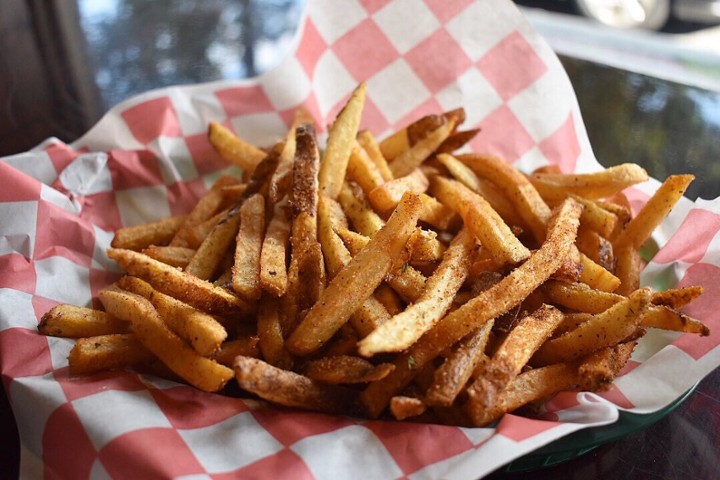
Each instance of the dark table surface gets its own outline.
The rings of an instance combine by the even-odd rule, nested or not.
[[[281,45],[297,23],[300,2],[290,0],[270,2],[208,1],[164,2],[118,1],[116,10],[100,11],[91,9],[91,0],[72,2],[25,2],[11,6],[0,2],[0,129],[0,156],[23,152],[51,135],[70,142],[89,128],[109,106],[126,97],[153,87],[251,75],[271,66],[273,59],[259,53],[261,44],[271,42]],[[720,193],[720,170],[716,161],[720,152],[720,94],[575,59],[561,58],[574,85],[592,145],[600,162],[607,166],[628,161],[640,163],[657,179],[672,173],[692,171],[699,177],[687,194],[691,197],[716,198]],[[720,369],[702,380],[677,408],[653,424],[622,439],[599,446],[581,456],[561,464],[527,472],[496,472],[488,478],[581,479],[603,478],[658,479],[717,478],[720,473]],[[19,449],[17,431],[4,389],[0,397],[0,478],[13,478],[18,476]],[[247,22],[250,14],[272,20],[260,26]],[[219,51],[224,53],[219,66],[216,56]]]

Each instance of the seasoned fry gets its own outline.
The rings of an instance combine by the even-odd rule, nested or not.
[[[357,140],[360,145],[375,164],[384,181],[388,181],[394,178],[387,161],[382,152],[375,136],[368,130],[364,130],[358,133]]]
[[[395,361],[395,370],[382,380],[370,384],[361,394],[361,399],[368,415],[374,418],[378,416],[386,407],[391,397],[411,381],[417,370],[433,359],[446,348],[487,321],[500,315],[521,302],[526,296],[545,281],[562,264],[562,260],[571,249],[578,226],[581,208],[576,201],[569,199],[563,203],[548,231],[548,238],[539,250],[535,251],[527,261],[492,287],[482,292],[459,308],[446,316],[431,330]]]
[[[393,263],[414,230],[419,214],[420,202],[418,196],[407,192],[387,223],[373,238],[366,248],[357,254],[332,280],[322,295],[288,339],[287,347],[293,354],[306,355],[318,349],[331,337],[374,290],[390,270]]]
[[[211,356],[218,350],[227,337],[227,331],[216,319],[209,315],[196,310],[188,305],[172,297],[155,290],[151,285],[136,277],[124,277],[117,283],[121,288],[141,296],[149,300],[171,330],[186,341],[199,353],[204,356]]]
[[[212,357],[217,362],[225,366],[232,368],[235,357],[242,356],[257,358],[260,356],[260,351],[258,345],[260,338],[256,335],[234,339],[223,343],[220,348]]]
[[[112,248],[121,248],[139,251],[152,245],[167,245],[172,239],[185,221],[186,215],[178,215],[169,217],[153,222],[117,229],[111,243]]]
[[[261,302],[257,317],[257,330],[259,341],[259,347],[263,357],[267,362],[279,368],[287,369],[291,369],[293,364],[293,358],[286,349],[284,343],[285,343],[278,304],[271,300]]]
[[[243,300],[222,288],[158,261],[140,253],[124,249],[114,249],[110,248],[107,255],[115,261],[126,271],[131,275],[139,277],[149,283],[156,289],[161,292],[174,297],[202,311],[212,314],[228,316],[242,315],[250,312],[252,308]]]
[[[208,138],[210,142],[223,159],[247,171],[252,172],[265,156],[265,152],[239,138],[231,131],[226,127],[219,123],[215,122],[210,122],[208,133]]]
[[[284,204],[278,203],[274,207],[273,215],[266,230],[261,249],[259,282],[263,290],[277,297],[282,297],[286,293],[288,279],[286,261],[290,231],[290,224],[285,215]]]
[[[319,187],[321,192],[331,198],[337,199],[343,184],[350,155],[355,143],[355,138],[357,134],[364,105],[366,87],[364,82],[357,87],[331,127],[329,132],[326,149],[321,162],[319,174]]]
[[[573,174],[539,173],[532,175],[531,180],[542,196],[548,201],[560,201],[571,193],[589,199],[598,199],[610,197],[633,185],[647,181],[649,178],[646,171],[637,164],[628,163],[610,167],[600,171],[591,173]]]
[[[116,334],[93,335],[78,339],[68,355],[69,372],[73,375],[80,375],[115,369],[119,369],[146,364],[155,358],[154,354],[144,347],[135,334],[130,333]]]
[[[176,335],[168,329],[158,313],[149,301],[141,296],[126,292],[105,290],[99,293],[100,299],[107,310],[115,316],[132,323],[134,333],[140,342],[174,372],[192,385],[201,390],[209,392],[220,391],[232,377],[232,370],[212,360],[202,356],[188,346]]]
[[[235,377],[240,387],[259,396],[264,399],[280,405],[328,413],[347,414],[356,411],[355,404],[357,394],[355,390],[337,385],[328,385],[290,371],[280,369],[258,359],[237,356],[234,363]]]
[[[406,175],[399,177],[384,183],[371,190],[368,194],[367,198],[375,210],[379,212],[386,212],[393,209],[398,204],[404,193],[408,191],[420,194],[425,192],[429,185],[429,181],[420,169],[415,169]]]
[[[265,204],[263,196],[259,194],[255,194],[244,202],[240,210],[241,221],[236,240],[235,254],[232,269],[232,285],[234,291],[247,300],[256,300],[260,298],[262,291],[260,281],[260,266],[261,252],[265,227]]]
[[[436,323],[450,308],[454,296],[467,278],[471,251],[474,245],[473,237],[469,232],[463,231],[456,238],[444,255],[443,261],[425,284],[425,288],[420,296],[412,305],[380,326],[361,341],[358,346],[361,355],[369,357],[381,352],[395,352],[404,350],[410,346]]]
[[[370,157],[363,147],[356,143],[350,156],[347,168],[347,177],[359,185],[366,194],[385,183],[385,181],[376,163]]]
[[[151,246],[142,250],[142,253],[156,260],[174,267],[185,268],[195,253],[194,249],[186,247],[170,246]]]
[[[127,322],[116,318],[104,312],[88,308],[65,304],[61,304],[52,308],[42,316],[37,330],[44,335],[69,338],[79,338],[127,332],[129,327]]]
[[[328,356],[317,360],[313,360],[307,363],[304,368],[304,375],[314,380],[329,384],[349,384],[366,383],[384,378],[395,366],[387,363],[375,365],[366,360],[359,357],[346,355],[337,355],[335,356]]]

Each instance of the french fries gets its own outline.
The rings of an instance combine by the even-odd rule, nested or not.
[[[318,143],[313,119],[300,107],[288,132],[272,146],[253,146],[219,123],[209,124],[209,140],[225,160],[246,170],[242,178],[222,177],[186,214],[118,230],[107,253],[127,274],[98,294],[103,309],[59,304],[41,317],[39,333],[77,339],[68,359],[71,375],[90,374],[109,369],[150,367],[152,371],[208,392],[224,392],[229,382],[242,391],[281,406],[338,414],[429,421],[481,427],[525,406],[535,406],[563,390],[606,391],[632,355],[633,348],[649,328],[709,336],[708,327],[682,311],[703,293],[699,286],[656,292],[640,285],[642,264],[638,251],[684,193],[693,176],[671,175],[633,219],[623,189],[648,179],[644,169],[631,163],[591,173],[569,174],[550,166],[526,175],[499,157],[478,152],[456,153],[478,130],[456,130],[466,117],[463,108],[426,116],[378,141],[370,131],[359,131],[366,86],[360,83],[330,127],[325,150]]]

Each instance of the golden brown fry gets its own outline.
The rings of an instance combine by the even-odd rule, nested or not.
[[[210,122],[208,133],[208,137],[210,142],[223,159],[235,165],[248,172],[252,172],[265,156],[265,152],[239,138],[231,131],[226,127],[219,123],[215,122]]]
[[[433,191],[438,200],[452,209],[462,217],[467,228],[488,252],[498,265],[508,264],[514,265],[528,258],[531,253],[518,239],[500,216],[484,198],[473,192],[462,184],[456,181],[436,176],[433,183]]]
[[[690,184],[694,179],[694,175],[673,175],[669,176],[638,213],[626,226],[615,240],[614,245],[617,250],[627,247],[637,250],[645,243],[655,229],[665,218],[683,195]]]
[[[286,292],[288,279],[286,262],[290,229],[290,224],[285,215],[284,204],[278,203],[275,207],[263,240],[260,259],[260,275],[259,279],[261,287],[267,292],[277,297],[283,296]]]
[[[287,369],[291,369],[293,365],[293,359],[285,347],[285,340],[283,334],[278,303],[271,299],[265,299],[261,304],[258,312],[257,321],[257,331],[259,339],[259,347],[265,361],[279,368]]]
[[[365,203],[363,197],[357,195],[349,184],[345,183],[342,188],[338,199],[345,213],[356,231],[367,236],[371,236],[381,229],[385,222],[376,212]]]
[[[268,182],[277,167],[281,152],[276,148],[262,160],[252,172],[252,175],[247,187],[235,206],[230,209],[225,217],[216,225],[199,246],[195,255],[186,268],[187,272],[203,280],[209,280],[219,271],[222,262],[236,237],[240,221],[240,209],[244,200],[261,191]]]
[[[149,300],[171,330],[181,337],[199,353],[204,356],[211,356],[218,350],[227,337],[227,330],[212,316],[199,311],[184,303],[172,297],[155,290],[150,284],[138,278],[125,276],[119,280],[118,287],[141,296]]]
[[[167,245],[181,227],[186,219],[186,215],[178,215],[169,217],[153,222],[127,227],[117,229],[111,243],[112,248],[121,248],[139,251],[152,245]]]
[[[608,390],[612,382],[630,358],[633,350],[637,344],[636,340],[606,347],[585,357],[578,368],[579,386],[580,389],[593,392],[604,391]]]
[[[347,177],[359,185],[366,194],[383,184],[385,180],[382,175],[376,164],[360,144],[356,142],[352,150],[347,167]]]
[[[326,148],[322,160],[318,177],[320,192],[335,200],[339,194],[345,179],[346,170],[351,152],[355,144],[355,139],[357,134],[364,105],[366,88],[365,83],[360,83],[354,91],[330,128]]]
[[[138,366],[152,361],[155,357],[149,350],[144,347],[135,334],[131,333],[123,334],[109,334],[93,336],[78,339],[68,355],[69,372],[73,375],[79,375],[93,373],[107,370]]]
[[[357,140],[362,147],[375,164],[384,181],[388,181],[394,178],[388,164],[387,160],[383,155],[378,142],[374,135],[368,130],[363,130],[358,133]]]
[[[212,360],[202,356],[184,343],[182,339],[169,330],[158,313],[148,300],[138,295],[127,292],[105,290],[99,293],[100,299],[107,311],[116,316],[132,323],[134,333],[140,342],[174,372],[190,384],[203,391],[214,392],[221,390],[232,377],[232,370]]]
[[[454,296],[467,278],[470,260],[470,254],[474,245],[474,239],[468,231],[463,230],[455,239],[446,252],[442,261],[434,273],[427,281],[421,296],[414,303],[372,332],[359,343],[358,347],[361,355],[369,357],[381,352],[396,352],[404,350],[410,346],[436,323],[450,308]]]
[[[675,309],[682,308],[698,298],[703,293],[704,289],[702,286],[687,286],[689,287],[675,288],[660,292],[654,292],[653,295],[652,301],[654,305],[663,305]]]
[[[644,327],[650,327],[674,331],[699,334],[701,336],[708,336],[710,332],[709,328],[704,324],[698,320],[665,305],[650,305],[641,317],[640,324]]]
[[[241,220],[236,240],[236,245],[234,257],[232,282],[233,290],[246,300],[256,300],[260,298],[262,291],[260,280],[260,263],[265,227],[265,204],[263,196],[256,193],[245,201],[240,210],[240,216]]]
[[[151,246],[142,250],[142,253],[156,260],[174,267],[184,268],[188,264],[195,252],[194,248],[171,246]]]
[[[258,346],[259,338],[256,334],[252,336],[246,336],[232,340],[223,343],[220,348],[212,357],[217,362],[228,367],[232,368],[235,357],[239,356],[239,355],[248,357],[259,358],[260,356],[260,351]]]
[[[404,176],[397,177],[378,186],[369,192],[367,196],[369,202],[377,212],[386,212],[393,209],[401,199],[403,194],[408,191],[416,193],[422,193],[426,191],[429,185],[429,181],[420,169],[416,169]]]
[[[225,289],[214,285],[175,268],[153,259],[143,254],[129,250],[110,248],[107,255],[115,261],[129,274],[140,278],[151,284],[154,288],[161,292],[174,297],[200,310],[214,315],[229,316],[242,315],[253,311],[249,304]]]
[[[620,282],[619,287],[614,291],[619,294],[627,296],[632,292],[640,287],[640,275],[642,268],[642,259],[636,249],[631,246],[626,245],[615,249],[615,255],[616,259],[615,266],[615,274]]]
[[[573,194],[590,199],[598,199],[610,197],[633,185],[647,181],[649,178],[646,171],[638,165],[633,163],[627,163],[606,168],[597,172],[576,174],[541,173],[532,175],[531,180],[542,196],[548,201],[560,201],[569,195]]]
[[[457,349],[451,354],[435,372],[433,384],[426,391],[425,400],[429,405],[438,406],[448,406],[452,404],[470,379],[476,369],[479,365],[483,364],[489,360],[485,351],[494,321],[491,319],[461,342]]]
[[[258,359],[239,356],[235,360],[234,368],[236,380],[241,388],[275,404],[321,412],[339,414],[351,414],[356,411],[355,403],[357,395],[356,391],[349,388],[337,385],[330,385],[315,381],[296,373],[280,369]]]
[[[420,140],[403,153],[393,159],[390,165],[390,169],[395,179],[409,174],[418,167],[447,139],[454,129],[456,125],[455,120],[451,119],[437,128],[424,138]]]
[[[623,296],[617,294],[591,288],[585,284],[581,283],[570,283],[554,281],[547,281],[542,288],[543,292],[551,303],[565,307],[577,311],[595,314],[600,313],[610,308],[617,303],[623,300]]]
[[[573,330],[546,342],[536,353],[531,361],[532,365],[548,365],[552,363],[576,360],[597,350],[626,340],[635,333],[640,323],[641,318],[651,301],[651,292],[647,289],[641,289],[635,291],[626,299],[618,303],[606,311],[596,315]]]
[[[387,223],[373,238],[366,248],[357,254],[332,280],[319,299],[287,340],[287,347],[293,354],[306,355],[316,350],[329,340],[332,335],[345,323],[352,314],[372,293],[389,271],[415,228],[420,208],[418,195],[407,193]]]
[[[546,280],[560,265],[572,247],[579,223],[580,205],[570,198],[563,203],[549,227],[547,239],[540,249],[534,252],[528,260],[496,284],[480,293],[461,307],[450,313],[395,361],[395,370],[382,380],[370,384],[360,396],[368,416],[375,418],[386,408],[390,399],[412,380],[414,374],[448,347],[487,321],[508,311],[519,303]]]
[[[88,308],[65,304],[58,304],[43,315],[38,326],[38,331],[44,335],[69,338],[89,337],[127,332],[130,325],[125,321],[116,318],[104,312]]]
[[[488,408],[492,407],[499,393],[503,391],[523,369],[532,356],[550,336],[562,321],[563,317],[560,311],[550,305],[544,305],[536,311],[520,320],[517,324],[504,339],[493,354],[489,361],[484,364],[483,372],[472,385],[474,401]]]
[[[394,367],[392,364],[386,363],[375,365],[368,361],[359,357],[347,355],[335,355],[309,361],[304,367],[303,374],[309,378],[328,384],[349,384],[366,383],[384,378]]]

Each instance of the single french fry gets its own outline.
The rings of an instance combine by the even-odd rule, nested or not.
[[[615,275],[588,257],[587,255],[580,253],[580,260],[582,267],[580,278],[581,282],[586,284],[593,288],[609,292],[613,292],[621,285],[621,280]]]
[[[698,320],[665,305],[650,305],[640,318],[640,324],[644,327],[649,327],[681,332],[698,334],[701,336],[708,336],[711,330],[704,324]]]
[[[116,318],[104,312],[89,308],[76,306],[68,304],[59,304],[52,308],[43,315],[37,329],[42,335],[70,338],[92,337],[102,335],[126,333],[129,328],[128,322]]]
[[[260,263],[265,227],[265,204],[264,197],[260,194],[255,194],[244,202],[240,210],[241,221],[236,240],[236,245],[232,270],[233,274],[232,280],[233,290],[246,300],[256,300],[260,298],[262,291],[260,280]]]
[[[456,124],[454,119],[445,122],[424,138],[420,140],[403,153],[393,159],[390,164],[390,169],[395,179],[409,174],[418,167],[447,139],[454,129]]]
[[[644,169],[635,163],[626,163],[606,168],[597,172],[576,174],[539,173],[531,176],[531,180],[542,196],[548,201],[560,201],[568,195],[573,194],[590,199],[598,199],[610,197],[633,185],[647,181],[649,177]]]
[[[322,160],[318,177],[320,191],[331,198],[337,199],[344,182],[349,158],[355,142],[365,101],[365,95],[366,87],[365,83],[360,83],[354,91],[330,128],[326,148]]]
[[[174,297],[200,310],[214,315],[229,316],[243,315],[252,311],[250,305],[230,292],[175,268],[153,259],[146,255],[126,249],[116,249],[110,248],[107,255],[115,261],[129,274],[140,278],[151,284],[154,288],[161,292]]]
[[[260,358],[259,339],[258,335],[253,335],[234,339],[223,343],[220,348],[212,357],[212,359],[224,366],[232,368],[235,357],[240,356]]]
[[[188,214],[182,226],[175,235],[168,245],[173,246],[187,247],[191,246],[188,239],[190,235],[193,227],[209,219],[221,210],[226,199],[226,195],[222,192],[222,187],[237,184],[237,179],[229,176],[221,176],[212,187],[201,196],[193,208]]]
[[[421,193],[420,198],[422,205],[419,220],[435,228],[440,231],[444,231],[456,228],[459,228],[459,221],[460,217],[451,209],[443,204],[435,198],[425,193]]]
[[[258,359],[241,356],[237,356],[234,363],[235,377],[240,387],[270,402],[280,405],[327,413],[342,414],[351,414],[356,410],[355,405],[357,394],[355,390],[338,385],[328,385],[290,371],[280,369]]]
[[[394,367],[392,364],[386,363],[375,365],[368,361],[359,357],[347,355],[336,355],[334,356],[327,356],[316,360],[312,360],[306,363],[303,370],[303,374],[309,378],[328,384],[351,384],[366,383],[384,378]]]
[[[115,233],[111,243],[112,248],[121,248],[139,251],[152,245],[167,245],[181,227],[186,219],[186,215],[177,215],[168,217],[157,221],[138,225],[120,228]]]
[[[174,267],[184,268],[188,264],[195,252],[194,248],[173,246],[151,246],[142,250],[142,253],[156,260]]]
[[[463,230],[456,238],[443,256],[443,260],[437,268],[432,276],[428,278],[421,296],[410,306],[376,329],[359,342],[358,348],[361,355],[369,357],[381,352],[395,352],[404,350],[410,346],[427,331],[449,310],[454,296],[467,278],[470,260],[470,254],[474,245],[474,239],[468,231]]]
[[[362,146],[357,141],[352,150],[347,167],[347,177],[359,185],[366,194],[386,182],[376,164]]]
[[[603,312],[623,300],[623,296],[615,293],[594,289],[583,283],[572,283],[553,281],[547,281],[542,287],[543,292],[551,303],[565,307],[576,311],[595,314]]]
[[[257,318],[257,330],[259,341],[258,345],[263,357],[265,361],[279,368],[288,370],[292,368],[293,364],[293,358],[286,349],[284,344],[285,340],[283,334],[278,303],[270,299],[265,299],[260,305]]]
[[[368,200],[373,207],[378,212],[386,212],[393,209],[398,204],[404,193],[408,191],[420,194],[425,192],[429,185],[429,181],[420,169],[415,169],[406,175],[397,177],[393,180],[383,183],[370,191],[367,195]]]
[[[115,369],[119,369],[146,364],[154,359],[155,355],[143,346],[135,334],[131,333],[94,335],[78,339],[68,355],[69,372],[73,375],[80,375]]]
[[[626,299],[616,304],[604,312],[596,315],[573,330],[548,341],[536,352],[531,361],[532,365],[547,365],[558,362],[573,361],[602,348],[621,342],[634,334],[640,323],[641,316],[651,302],[651,292],[647,289],[641,289],[634,292]]]
[[[388,181],[394,178],[390,169],[388,163],[381,150],[378,142],[374,135],[368,130],[363,130],[358,133],[357,140],[362,147],[375,164],[384,181]]]
[[[204,356],[211,356],[218,350],[227,337],[227,331],[214,317],[199,311],[180,301],[156,290],[148,283],[138,278],[132,277],[123,277],[118,281],[118,286],[123,289],[139,295],[149,300],[170,329],[192,346],[197,352]]]
[[[241,139],[226,127],[219,123],[210,121],[208,133],[208,139],[214,148],[224,160],[239,167],[245,171],[252,172],[265,156],[265,152],[250,144]]]
[[[462,306],[448,314],[395,361],[395,370],[382,380],[372,383],[361,393],[361,400],[367,414],[374,419],[385,409],[390,399],[411,381],[417,371],[436,357],[445,349],[489,320],[509,311],[549,278],[552,273],[561,266],[563,259],[572,248],[579,222],[581,206],[572,199],[567,199],[561,206],[549,226],[547,238],[543,245],[531,255],[529,259],[493,286],[483,291]]]
[[[291,247],[290,265],[288,271],[288,288],[284,298],[283,327],[285,333],[293,330],[301,314],[317,301],[325,287],[325,267],[321,246],[318,240],[317,211],[319,186],[318,179],[319,155],[313,126],[303,125],[296,130],[296,157],[293,169],[293,185],[291,203],[293,216],[290,241]]]
[[[550,336],[560,324],[563,318],[562,312],[553,307],[546,304],[536,311],[520,320],[517,324],[503,340],[497,348],[488,362],[484,364],[483,373],[478,377],[470,388],[474,391],[474,400],[487,408],[491,408],[500,392],[504,390],[522,370],[533,355]]]
[[[196,251],[216,226],[227,217],[230,211],[229,207],[202,222],[190,227],[185,238],[189,247]]]
[[[290,231],[290,223],[286,217],[283,203],[277,203],[274,208],[273,215],[266,230],[262,245],[260,259],[260,272],[259,281],[263,290],[277,297],[282,297],[286,293],[288,279],[286,261]]]
[[[615,253],[611,242],[606,238],[602,236],[595,231],[584,226],[581,218],[581,223],[576,241],[578,250],[600,266],[611,272],[615,270]]]
[[[393,396],[390,402],[390,411],[394,418],[401,421],[408,418],[420,416],[427,411],[428,406],[422,399],[415,397],[401,396]]]
[[[465,226],[480,242],[497,264],[501,265],[506,264],[514,265],[528,258],[531,252],[518,239],[500,216],[484,198],[469,189],[459,182],[441,177],[436,177],[433,182],[433,193],[441,202],[451,208],[463,218]]]
[[[657,226],[662,222],[685,192],[689,185],[694,179],[694,175],[670,175],[636,215],[626,226],[614,241],[614,247],[619,250],[626,246],[637,250],[645,243]]]
[[[583,205],[583,212],[581,215],[581,227],[586,227],[596,232],[603,237],[608,238],[613,232],[617,226],[619,220],[617,215],[599,205],[597,201],[589,200],[580,196],[574,195],[570,195],[577,201]]]
[[[494,321],[491,319],[461,342],[457,349],[451,354],[435,372],[433,384],[426,391],[425,400],[429,405],[438,406],[448,406],[452,404],[470,379],[476,368],[489,360],[485,351]]]
[[[366,248],[360,252],[335,276],[305,317],[289,337],[286,344],[291,353],[306,355],[313,352],[323,345],[348,319],[354,312],[372,293],[389,271],[397,257],[415,228],[420,208],[420,202],[417,194],[407,193],[386,224],[373,238]]]
[[[174,372],[190,384],[203,391],[214,392],[221,390],[232,377],[232,370],[212,360],[202,356],[185,344],[181,338],[170,331],[154,308],[150,301],[141,296],[129,292],[113,291],[106,290],[99,293],[100,299],[107,311],[116,316],[132,323],[134,333],[140,342]]]
[[[532,402],[548,398],[561,391],[570,390],[576,387],[579,382],[579,376],[575,365],[567,363],[558,363],[540,368],[532,369],[517,376],[499,396],[491,408],[485,408],[481,402],[474,401],[478,394],[474,389],[467,390],[470,398],[467,407],[467,411],[475,426],[485,426],[500,418],[503,414],[517,409]]]
[[[551,216],[551,210],[528,178],[511,165],[500,158],[491,155],[469,154],[463,154],[456,157],[471,169],[479,177],[488,179],[500,189],[514,206],[523,222],[529,229],[536,241],[540,243],[544,240],[548,222]]]
[[[357,195],[349,184],[345,183],[342,188],[338,199],[345,213],[356,231],[367,236],[371,236],[381,229],[385,222],[372,208],[363,201],[362,197]]]
[[[618,294],[626,296],[640,287],[640,275],[642,268],[642,259],[638,251],[631,246],[626,245],[615,249],[615,255],[616,259],[615,266],[615,274],[620,282],[619,287],[615,290]]]
[[[702,286],[687,286],[689,287],[675,288],[660,292],[654,292],[653,295],[652,301],[654,305],[660,305],[675,309],[682,308],[698,298],[703,293],[704,289]]]

